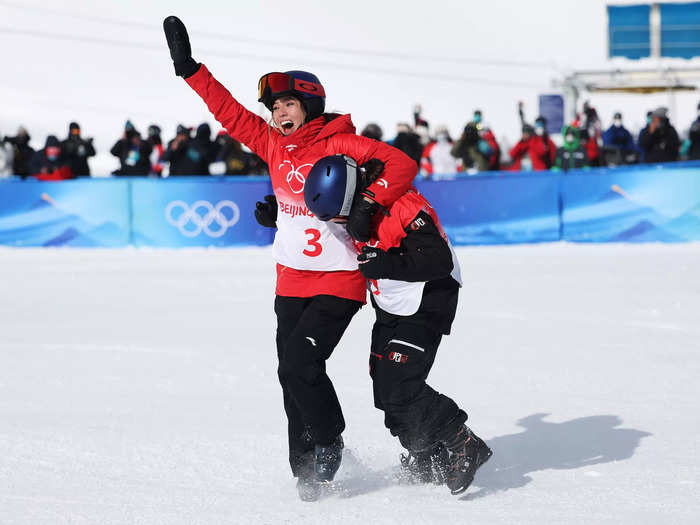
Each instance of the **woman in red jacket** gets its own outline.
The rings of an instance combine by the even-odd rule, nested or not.
[[[325,364],[353,316],[365,302],[365,280],[358,270],[355,250],[350,235],[361,241],[369,240],[371,219],[380,208],[387,208],[409,188],[418,170],[415,162],[398,150],[381,142],[356,135],[349,115],[325,114],[325,91],[315,75],[299,71],[266,74],[259,80],[258,98],[272,113],[273,126],[242,106],[211,74],[205,66],[194,61],[185,27],[179,19],[171,16],[165,19],[164,28],[175,70],[205,102],[211,112],[233,138],[245,144],[269,165],[274,194],[258,205],[256,216],[262,224],[277,227],[273,248],[277,269],[276,297],[278,370],[288,422],[289,458],[293,475],[299,478],[300,496],[306,497],[305,487],[318,481],[331,481],[340,465],[343,444],[341,436],[345,423],[333,385],[325,370]],[[306,208],[303,195],[306,176],[317,159],[334,154],[348,154],[362,164],[376,158],[385,164],[384,176],[367,188],[346,226],[320,221]]]

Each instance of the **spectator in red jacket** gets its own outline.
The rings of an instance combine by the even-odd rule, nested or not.
[[[61,180],[74,178],[74,174],[68,165],[65,157],[62,152],[59,140],[53,135],[49,135],[46,140],[44,149],[35,152],[32,158],[30,172],[34,176],[40,180]]]
[[[521,139],[510,151],[510,155],[513,161],[512,169],[518,171],[538,171],[550,169],[554,163],[556,152],[556,147],[546,131],[546,118],[539,116],[535,122],[535,128],[525,123],[523,126]]]

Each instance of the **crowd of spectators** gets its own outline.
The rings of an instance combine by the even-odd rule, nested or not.
[[[432,135],[427,121],[421,116],[421,106],[415,106],[413,127],[406,122],[398,123],[396,137],[388,142],[403,151],[416,161],[423,177],[430,178],[438,175],[459,172],[471,173],[502,170],[515,171],[563,171],[600,166],[615,166],[641,163],[671,162],[683,159],[700,161],[700,103],[698,107],[698,118],[692,123],[686,139],[681,142],[678,133],[669,120],[667,108],[661,107],[647,113],[645,126],[636,138],[624,125],[621,112],[614,113],[611,125],[604,131],[596,109],[585,101],[581,111],[572,122],[565,124],[561,130],[560,146],[556,145],[549,134],[546,119],[539,115],[532,124],[526,121],[522,103],[517,106],[521,125],[521,136],[511,148],[503,152],[494,133],[484,121],[482,111],[475,110],[471,119],[465,126],[460,137],[453,141],[445,126],[437,126]],[[361,133],[366,136],[381,140],[383,133],[377,124],[371,123]]]
[[[174,176],[238,175],[267,174],[267,167],[259,157],[243,149],[242,145],[222,131],[214,140],[208,123],[201,123],[193,134],[193,129],[181,124],[177,126],[175,137],[164,146],[161,137],[161,128],[156,124],[149,125],[145,139],[130,120],[126,120],[122,135],[111,148],[110,153],[119,160],[119,168],[111,173],[116,176],[149,176],[153,177]],[[71,121],[66,139],[61,141],[54,135],[47,136],[44,147],[36,152],[29,144],[31,138],[26,129],[20,126],[16,136],[4,136],[0,145],[0,176],[34,177],[40,180],[62,180],[91,175],[88,159],[96,154],[92,138],[82,138],[80,124]]]
[[[537,116],[531,124],[527,121],[522,102],[517,106],[521,127],[521,136],[513,146],[503,151],[494,133],[486,123],[481,110],[475,110],[458,138],[453,140],[446,126],[436,126],[433,131],[423,116],[420,104],[414,107],[412,123],[402,122],[398,123],[395,137],[387,142],[414,159],[423,177],[430,178],[460,172],[472,173],[503,170],[528,171],[584,169],[597,166],[613,166],[640,163],[674,162],[681,159],[700,160],[700,103],[697,119],[693,121],[683,142],[670,121],[667,110],[662,107],[646,113],[646,125],[636,137],[624,126],[622,113],[615,112],[611,125],[604,130],[596,109],[586,101],[574,120],[562,127],[559,147],[550,137],[546,118]],[[195,130],[182,124],[178,125],[173,139],[164,144],[159,125],[149,125],[145,139],[130,120],[126,120],[121,138],[113,146],[109,152],[119,160],[119,168],[112,173],[116,176],[247,175],[267,173],[267,167],[262,160],[222,130],[214,138],[208,124],[202,123]],[[4,136],[0,145],[0,176],[16,175],[24,178],[30,176],[43,180],[59,180],[91,175],[88,159],[96,154],[92,138],[83,138],[78,122],[70,122],[66,139],[61,141],[54,135],[47,136],[43,149],[36,151],[29,145],[31,138],[25,127],[20,127],[15,136]],[[377,140],[384,140],[382,128],[377,123],[370,123],[362,131],[362,135]]]

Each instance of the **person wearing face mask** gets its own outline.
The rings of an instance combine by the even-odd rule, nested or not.
[[[663,107],[658,107],[652,114],[652,120],[647,129],[642,132],[639,139],[640,146],[644,153],[644,163],[670,162],[679,160],[680,141],[677,132],[670,122],[667,116],[667,109]]]
[[[93,144],[93,138],[82,139],[81,134],[81,128],[77,122],[71,122],[69,125],[69,135],[61,144],[61,148],[70,168],[76,176],[90,176],[90,170],[87,159],[96,154]]]
[[[501,152],[500,147],[493,132],[488,125],[484,123],[482,110],[476,109],[474,112],[472,122],[477,129],[481,140],[478,146],[481,153],[487,157],[489,165],[489,170],[496,170],[500,169],[500,156]]]
[[[366,301],[365,279],[359,271],[352,239],[369,241],[373,220],[410,188],[417,171],[417,164],[401,151],[384,143],[357,135],[350,116],[325,112],[326,90],[315,74],[297,70],[267,73],[258,80],[258,98],[272,114],[271,124],[245,108],[215,79],[206,66],[194,60],[186,27],[176,16],[169,16],[162,22],[175,71],[203,100],[212,114],[227,132],[264,160],[269,167],[274,194],[255,204],[255,218],[263,226],[276,228],[272,254],[278,266],[274,308],[277,319],[276,341],[279,378],[287,421],[289,462],[301,499],[312,500],[319,497],[313,486],[333,479],[341,463],[345,422],[337,395],[326,369],[326,364],[353,316]],[[335,154],[350,155],[362,166],[373,159],[384,164],[383,176],[372,183],[359,195],[346,224],[324,223],[307,209],[303,193],[309,171],[320,158]]]
[[[481,139],[478,129],[474,123],[470,122],[465,127],[461,136],[454,144],[451,149],[451,155],[459,161],[458,170],[470,173],[488,171],[489,167],[489,161],[488,156],[491,152],[487,143]]]
[[[46,140],[45,147],[41,150],[34,153],[31,164],[30,173],[40,180],[61,180],[74,178],[74,175],[65,158],[62,152],[59,140],[55,135],[49,135]]]
[[[632,135],[624,126],[622,122],[622,116],[620,112],[615,112],[612,125],[603,133],[602,137],[605,150],[604,149],[605,160],[604,164],[609,165],[631,164],[637,162],[637,149]]]
[[[557,149],[556,153],[555,164],[552,168],[553,171],[568,171],[572,169],[581,169],[589,166],[588,158],[585,149],[581,146],[579,138],[579,133],[578,129],[572,126],[564,126],[562,129],[562,135],[564,139],[563,145]]]
[[[438,126],[436,129],[436,138],[425,147],[421,159],[421,174],[425,178],[433,178],[440,175],[451,175],[457,173],[457,164],[456,159],[452,156],[451,151],[453,143],[446,126]]]
[[[642,137],[648,132],[649,126],[651,124],[653,117],[653,111],[649,110],[646,114],[645,121],[645,125],[640,131],[638,135],[636,143],[640,158],[640,162],[645,163],[645,153],[641,146],[640,141]]]
[[[556,153],[556,147],[546,131],[546,119],[540,115],[535,121],[535,127],[523,124],[523,133],[521,139],[510,151],[510,155],[513,162],[511,168],[513,170],[518,170],[527,171],[531,170],[536,171],[548,170],[553,166]]]

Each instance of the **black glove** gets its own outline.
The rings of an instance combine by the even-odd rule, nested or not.
[[[276,222],[278,210],[278,206],[276,198],[274,195],[267,195],[263,198],[265,202],[256,201],[256,208],[254,212],[256,220],[261,226],[273,228],[276,227]]]
[[[373,201],[367,201],[364,197],[360,195],[356,202],[352,207],[347,221],[346,228],[349,235],[356,240],[362,242],[366,242],[370,240],[371,228],[372,219],[379,209],[379,204]]]
[[[357,257],[359,264],[359,270],[364,277],[370,279],[376,279],[391,278],[393,271],[396,256],[377,248],[372,248],[368,246],[364,246],[361,253]]]
[[[184,78],[188,78],[198,71],[201,64],[195,62],[191,55],[191,48],[188,35],[185,26],[181,20],[174,16],[168,16],[163,23],[163,27],[173,63],[176,75]]]

